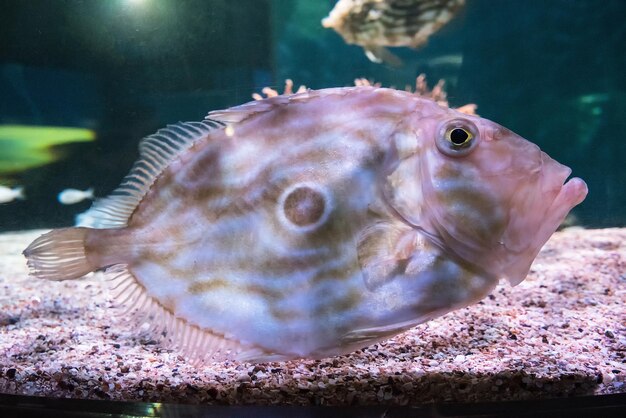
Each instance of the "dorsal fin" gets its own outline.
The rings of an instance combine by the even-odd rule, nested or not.
[[[227,125],[239,123],[248,118],[256,114],[267,112],[279,106],[301,101],[305,101],[316,98],[339,94],[345,94],[350,91],[357,89],[363,89],[363,87],[340,87],[336,88],[331,88],[320,90],[308,90],[291,94],[287,94],[264,98],[260,100],[254,100],[244,104],[226,109],[212,111],[208,113],[205,120],[218,121]],[[366,89],[373,89],[371,86]]]
[[[136,207],[146,194],[155,180],[174,159],[198,140],[205,137],[213,130],[223,128],[225,124],[208,118],[201,122],[181,122],[168,126],[145,138],[139,144],[140,156],[122,182],[120,186],[107,197],[96,201],[89,210],[77,216],[77,225],[95,228],[114,228],[126,226],[128,220]]]
[[[205,120],[212,120],[227,124],[233,124],[241,122],[251,116],[255,114],[267,112],[271,110],[275,107],[289,102],[289,97],[280,95],[273,97],[267,98],[260,100],[256,100],[237,106],[226,109],[212,111],[208,113]]]

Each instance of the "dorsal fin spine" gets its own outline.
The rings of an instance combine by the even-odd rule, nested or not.
[[[139,145],[140,157],[122,181],[119,187],[107,197],[96,201],[88,211],[78,216],[78,224],[95,228],[116,228],[126,226],[129,218],[157,178],[167,167],[170,163],[197,141],[209,135],[212,130],[224,128],[225,124],[219,121],[206,119],[201,122],[183,122],[170,125],[143,139]]]

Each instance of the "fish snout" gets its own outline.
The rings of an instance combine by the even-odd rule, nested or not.
[[[542,177],[541,192],[554,196],[553,209],[561,211],[569,211],[584,200],[588,191],[586,183],[581,179],[576,177],[567,180],[572,172],[571,168],[560,163],[550,157],[545,153],[541,151],[542,167]]]
[[[517,208],[512,211],[515,219],[511,220],[509,227],[502,240],[507,253],[503,259],[505,260],[503,274],[513,286],[520,283],[526,276],[533,261],[542,247],[563,221],[571,209],[582,202],[587,194],[587,186],[581,178],[573,178],[567,181],[572,171],[570,168],[554,160],[545,153],[541,151],[539,163],[540,167],[538,180],[534,187],[530,187],[526,193],[521,193],[513,202]]]
[[[541,150],[540,160],[539,165],[540,165],[542,180],[541,187],[541,191],[545,193],[548,192],[558,192],[563,186],[566,180],[572,172],[570,168],[560,163],[553,159],[547,154]]]

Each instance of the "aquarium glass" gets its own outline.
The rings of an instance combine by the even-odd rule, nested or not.
[[[156,402],[134,405],[138,415],[158,416],[164,404],[258,405],[413,406],[444,402],[491,402],[625,393],[626,171],[626,0],[440,0],[465,5],[418,47],[357,45],[321,22],[339,2],[335,0],[0,0],[0,416],[22,416],[2,411],[7,395],[35,395],[44,399],[63,398]],[[231,125],[211,132],[233,140],[184,174],[206,186],[209,172],[219,179],[201,191],[165,180],[150,190],[185,191],[190,199],[132,201],[150,187],[129,179],[119,198],[100,212],[121,212],[111,231],[72,228],[91,205],[114,191],[138,158],[141,139],[179,121],[202,121],[207,114],[284,92],[285,80],[312,90],[368,84],[412,90],[426,82],[449,107],[471,109],[534,143],[586,182],[589,192],[550,236],[561,218],[543,207],[546,200],[521,198],[525,171],[515,189],[500,187],[493,200],[479,185],[445,180],[431,187],[446,191],[411,211],[426,193],[414,184],[424,180],[405,167],[422,156],[428,162],[412,165],[458,179],[466,172],[428,161],[412,135],[396,135],[387,142],[360,141],[380,136],[354,126],[366,112],[338,112],[331,142],[319,122],[337,107],[298,113],[275,106],[254,133],[273,147],[261,148]],[[416,4],[441,4],[439,0],[353,0],[352,4],[396,4],[384,23],[397,36],[407,30],[393,18]],[[228,360],[201,366],[191,354],[239,344],[251,350]],[[305,169],[289,177],[291,145],[309,146],[301,129],[328,146],[302,152]],[[144,141],[155,161],[171,162],[165,154],[182,144]],[[468,132],[447,133],[455,151],[470,150],[462,144],[472,125],[455,113]],[[282,172],[255,170],[266,153],[282,163]],[[244,141],[236,164],[212,164]],[[311,96],[285,94],[274,102],[310,103]],[[419,102],[413,96],[376,89],[377,96]],[[84,403],[69,409],[110,410],[116,405]],[[270,122],[297,113],[278,135]],[[136,323],[129,320],[135,302],[148,310]],[[350,142],[356,153],[323,151]],[[251,364],[239,360],[284,360],[309,356],[304,360]],[[537,228],[524,228],[510,219],[536,220]],[[316,182],[320,177],[347,172],[334,182]],[[366,416],[386,416],[388,410],[365,410]],[[204,136],[192,146],[210,148]],[[383,12],[371,12],[362,18],[376,20]],[[426,101],[442,115],[450,110]],[[419,216],[441,210],[421,224]],[[497,233],[511,227],[517,234]]]
[[[3,1],[0,31],[0,184],[9,187],[23,186],[25,198],[0,205],[0,230],[17,230],[73,224],[75,215],[89,208],[89,200],[72,205],[61,205],[56,198],[61,190],[94,188],[95,196],[103,197],[116,187],[137,156],[137,141],[169,123],[202,119],[208,111],[240,104],[267,85],[280,89],[286,77],[313,89],[351,85],[360,76],[398,89],[413,84],[417,75],[424,73],[431,84],[444,79],[450,105],[477,104],[479,114],[502,124],[534,142],[555,159],[567,165],[590,186],[587,200],[574,210],[568,222],[588,227],[615,226],[626,223],[626,165],[625,161],[626,65],[623,49],[626,27],[615,23],[614,16],[623,16],[626,8],[624,1],[512,1],[468,0],[465,8],[421,47],[391,49],[404,62],[400,68],[368,61],[361,47],[347,44],[337,33],[319,24],[335,4],[329,0],[217,0]],[[86,140],[84,131],[66,133],[66,139],[46,139],[53,129],[63,127],[90,130],[94,140]],[[49,131],[19,133],[8,128],[13,127],[50,127]]]

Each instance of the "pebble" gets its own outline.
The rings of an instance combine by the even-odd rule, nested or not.
[[[620,332],[623,312],[614,308],[623,302],[620,264],[626,259],[626,247],[596,252],[584,244],[587,236],[598,235],[600,241],[626,242],[626,229],[598,230],[566,231],[555,235],[527,280],[513,290],[505,282],[494,291],[494,300],[456,311],[407,331],[388,341],[350,354],[317,361],[308,360],[254,365],[232,361],[191,367],[181,355],[156,341],[144,346],[139,341],[153,341],[125,321],[111,322],[112,311],[100,276],[72,282],[71,292],[62,281],[35,285],[24,276],[6,274],[7,269],[23,261],[19,253],[25,246],[24,241],[15,245],[15,260],[0,265],[0,274],[12,285],[3,289],[7,294],[5,312],[20,313],[20,323],[0,328],[0,392],[51,397],[85,397],[126,401],[146,400],[209,404],[372,405],[381,402],[390,405],[416,405],[453,399],[470,402],[527,399],[550,396],[574,396],[588,394],[590,381],[598,381],[593,390],[598,394],[625,392],[626,367],[619,356],[625,340]],[[47,350],[37,353],[33,350],[35,341]],[[598,302],[592,310],[580,302]],[[542,301],[538,304],[524,305],[524,301]],[[509,339],[509,331],[518,337],[517,341]]]
[[[249,373],[240,373],[237,377],[237,381],[240,382],[249,382],[251,381],[251,377],[247,374]]]

